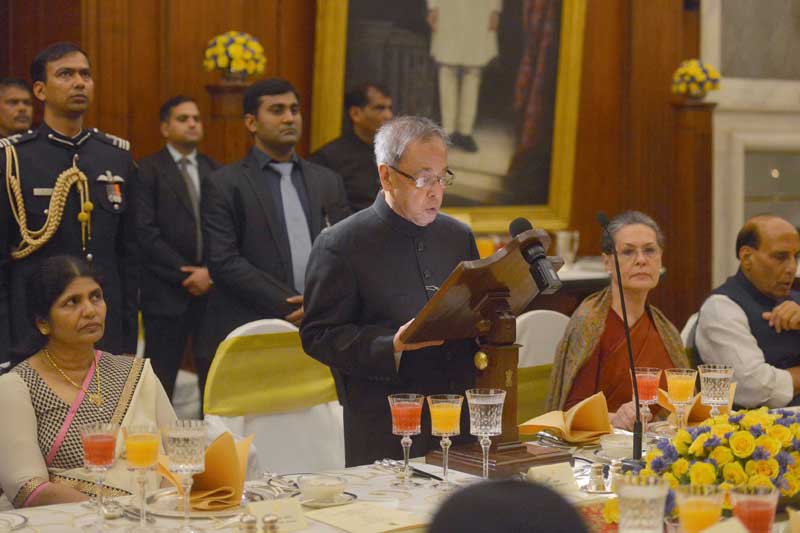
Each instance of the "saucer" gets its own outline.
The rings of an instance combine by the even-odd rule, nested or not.
[[[348,492],[344,492],[331,499],[324,499],[300,500],[300,503],[304,506],[317,509],[345,505],[351,503],[357,499],[356,495]]]

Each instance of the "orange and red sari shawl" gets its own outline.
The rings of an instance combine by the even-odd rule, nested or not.
[[[586,380],[590,378],[595,389],[594,377],[600,369],[600,377],[595,385],[605,391],[609,404],[609,411],[615,411],[621,404],[631,400],[631,388],[624,336],[613,335],[604,337],[610,342],[601,347],[611,309],[611,293],[609,289],[605,289],[586,298],[574,313],[556,350],[547,405],[547,410],[564,410],[576,382],[580,388],[586,388]],[[688,367],[689,363],[679,333],[672,323],[655,307],[647,305],[648,318],[642,317],[631,330],[636,366],[665,366],[656,363],[663,360],[661,354],[666,353],[670,367]],[[610,362],[605,369],[598,365],[598,347],[604,348],[604,361]],[[590,377],[593,368],[596,374]]]

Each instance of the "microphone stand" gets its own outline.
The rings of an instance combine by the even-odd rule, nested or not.
[[[622,280],[617,251],[612,237],[608,231],[608,224],[605,220],[601,220],[601,224],[608,237],[612,244],[612,252],[617,276],[618,288],[620,296],[623,322],[627,345],[628,356],[632,382],[635,407],[635,419],[633,427],[633,462],[626,465],[630,469],[641,466],[642,449],[643,441],[643,430],[640,409],[638,386],[635,370],[635,364],[632,349],[632,345],[622,284]]]

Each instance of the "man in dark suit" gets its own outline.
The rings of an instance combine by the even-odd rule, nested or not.
[[[460,262],[479,258],[472,232],[463,224],[439,212],[445,188],[454,182],[447,165],[447,138],[442,128],[425,118],[408,116],[388,121],[376,134],[375,151],[382,188],[373,205],[323,233],[312,248],[306,281],[306,314],[300,333],[306,353],[332,367],[344,413],[346,466],[364,465],[382,457],[402,457],[399,439],[393,435],[387,395],[394,393],[461,394],[474,385],[475,369],[472,360],[477,347],[473,341],[429,342],[406,344],[399,339],[414,317]],[[422,434],[414,438],[411,455],[419,457],[439,443],[430,436],[430,420],[426,413],[422,420]],[[462,431],[467,434],[468,420],[466,406],[462,411]]]
[[[312,242],[327,225],[336,223],[351,214],[341,178],[332,171],[299,158],[293,150],[301,135],[302,121],[297,92],[287,80],[273,78],[256,82],[245,90],[243,105],[245,126],[253,135],[254,146],[243,160],[219,169],[204,183],[201,206],[207,263],[215,284],[210,292],[200,356],[210,362],[220,342],[236,327],[258,319],[278,318],[299,324],[303,317],[303,300],[305,269]]]
[[[219,164],[196,149],[203,137],[203,126],[196,101],[186,96],[175,96],[164,103],[160,110],[160,130],[167,143],[163,149],[141,160],[139,168],[140,187],[137,196],[137,232],[143,258],[141,289],[141,305],[145,332],[146,352],[168,395],[172,396],[176,377],[189,335],[196,342],[206,304],[206,295],[211,285],[211,278],[203,260],[203,246],[199,206],[200,184]]]
[[[392,108],[392,99],[386,87],[373,83],[365,83],[354,88],[345,95],[345,107],[353,129],[327,144],[311,155],[310,160],[341,174],[351,208],[356,212],[371,206],[380,187],[379,178],[374,153],[374,138],[377,131],[382,125],[393,117]]]

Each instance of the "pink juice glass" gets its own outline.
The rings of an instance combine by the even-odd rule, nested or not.
[[[643,432],[647,432],[647,422],[650,417],[651,413],[649,406],[657,402],[659,385],[661,373],[661,369],[653,367],[637,367],[634,369],[643,424]]]

